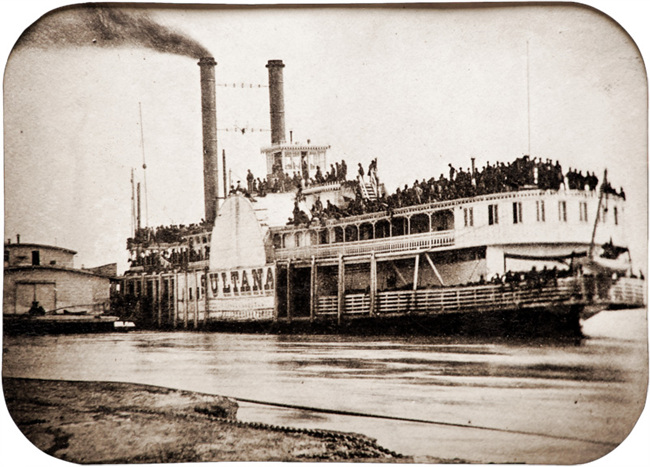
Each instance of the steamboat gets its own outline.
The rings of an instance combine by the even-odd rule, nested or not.
[[[218,197],[214,59],[200,59],[203,123],[205,220],[197,225],[138,228],[129,240],[130,267],[120,279],[114,302],[145,327],[240,331],[393,333],[516,335],[580,335],[580,320],[606,309],[639,307],[645,304],[645,279],[634,275],[624,232],[625,193],[610,186],[605,176],[564,169],[556,162],[524,156],[506,164],[502,163],[464,170],[449,165],[449,174],[418,181],[389,195],[379,177],[376,158],[367,169],[360,164],[349,173],[346,161],[328,161],[328,145],[286,141],[284,116],[283,61],[268,60],[271,132],[271,144],[261,150],[267,164],[266,178],[257,180],[250,171],[244,184],[233,188]]]

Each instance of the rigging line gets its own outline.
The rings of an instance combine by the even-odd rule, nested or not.
[[[131,186],[131,232],[134,239],[136,235],[136,218],[135,195],[134,173],[134,169],[131,168],[131,176],[130,180]]]
[[[270,86],[262,84],[246,83],[241,82],[239,83],[217,83],[216,86],[221,87],[228,87],[244,89],[256,89],[267,88]]]
[[[143,128],[142,109],[141,102],[139,102],[140,129],[141,131],[141,143],[142,155],[143,165],[142,163],[143,173],[144,190],[145,198],[145,227],[148,227],[148,198],[146,176],[146,165],[145,156],[144,133]]]
[[[223,396],[242,402],[284,408],[303,410],[320,413],[359,417],[419,423],[435,425],[491,431],[541,437],[571,441],[575,441],[610,446],[618,446],[619,443],[595,440],[591,440],[583,438],[526,431],[467,424],[403,417],[367,413],[334,409],[320,408],[290,404],[280,403],[228,396]]]
[[[530,63],[529,56],[529,40],[527,40],[526,45],[526,62],[527,94],[527,115],[528,137],[528,155],[531,156],[531,136],[530,113],[530,66],[529,61]]]
[[[588,252],[588,257],[593,260],[593,255],[595,244],[595,240],[597,227],[600,220],[601,211],[603,199],[603,195],[607,200],[607,195],[604,189],[606,185],[607,181],[607,169],[604,170],[603,180],[601,183],[600,188],[599,199],[597,207],[597,211],[592,233],[591,240]]]

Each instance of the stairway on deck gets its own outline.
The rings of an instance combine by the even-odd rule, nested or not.
[[[379,198],[378,197],[375,187],[376,186],[372,183],[363,183],[361,184],[363,196],[367,199],[371,200],[375,200]]]

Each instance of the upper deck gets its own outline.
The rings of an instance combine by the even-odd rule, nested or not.
[[[533,244],[565,244],[584,245],[590,243],[598,208],[599,195],[597,191],[573,190],[543,190],[533,189],[491,194],[411,206],[395,209],[391,213],[384,211],[333,219],[304,226],[291,225],[271,228],[268,240],[277,260],[321,258],[407,252],[495,245]],[[595,240],[599,245],[611,239],[618,245],[626,245],[623,229],[624,199],[615,195],[604,195]]]

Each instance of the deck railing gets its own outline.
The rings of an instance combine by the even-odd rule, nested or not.
[[[410,291],[392,291],[378,292],[373,313],[377,315],[400,313],[435,313],[487,309],[509,309],[566,302],[581,294],[580,283],[571,278],[558,280],[556,285],[483,285],[439,288]],[[365,294],[346,294],[345,299],[344,315],[370,315],[370,295]],[[337,296],[322,296],[317,299],[316,315],[337,315]]]
[[[498,309],[502,310],[553,305],[558,303],[601,304],[606,307],[611,305],[636,307],[645,305],[645,281],[631,278],[619,278],[602,297],[598,292],[598,284],[592,280],[583,280],[579,278],[560,278],[557,282],[540,285],[521,283],[516,284],[463,286],[404,291],[386,291],[377,293],[373,313],[378,316],[383,315],[411,313],[421,313],[432,314],[462,311],[473,311]],[[366,293],[345,295],[344,315],[371,315],[370,304],[370,295]],[[338,311],[337,296],[320,296],[316,308],[316,316],[336,315]]]
[[[368,254],[373,252],[377,254],[416,250],[421,249],[425,250],[445,246],[453,246],[455,239],[453,231],[445,231],[441,232],[430,232],[411,235],[360,241],[351,243],[338,243],[322,245],[312,245],[301,247],[275,250],[276,259],[309,258],[313,255],[317,258],[336,257],[340,254],[347,256],[354,256]]]
[[[638,279],[624,277],[617,280],[615,284],[609,289],[609,298],[612,304],[617,305],[621,304],[626,305],[644,306],[646,303],[646,285],[645,281]]]

